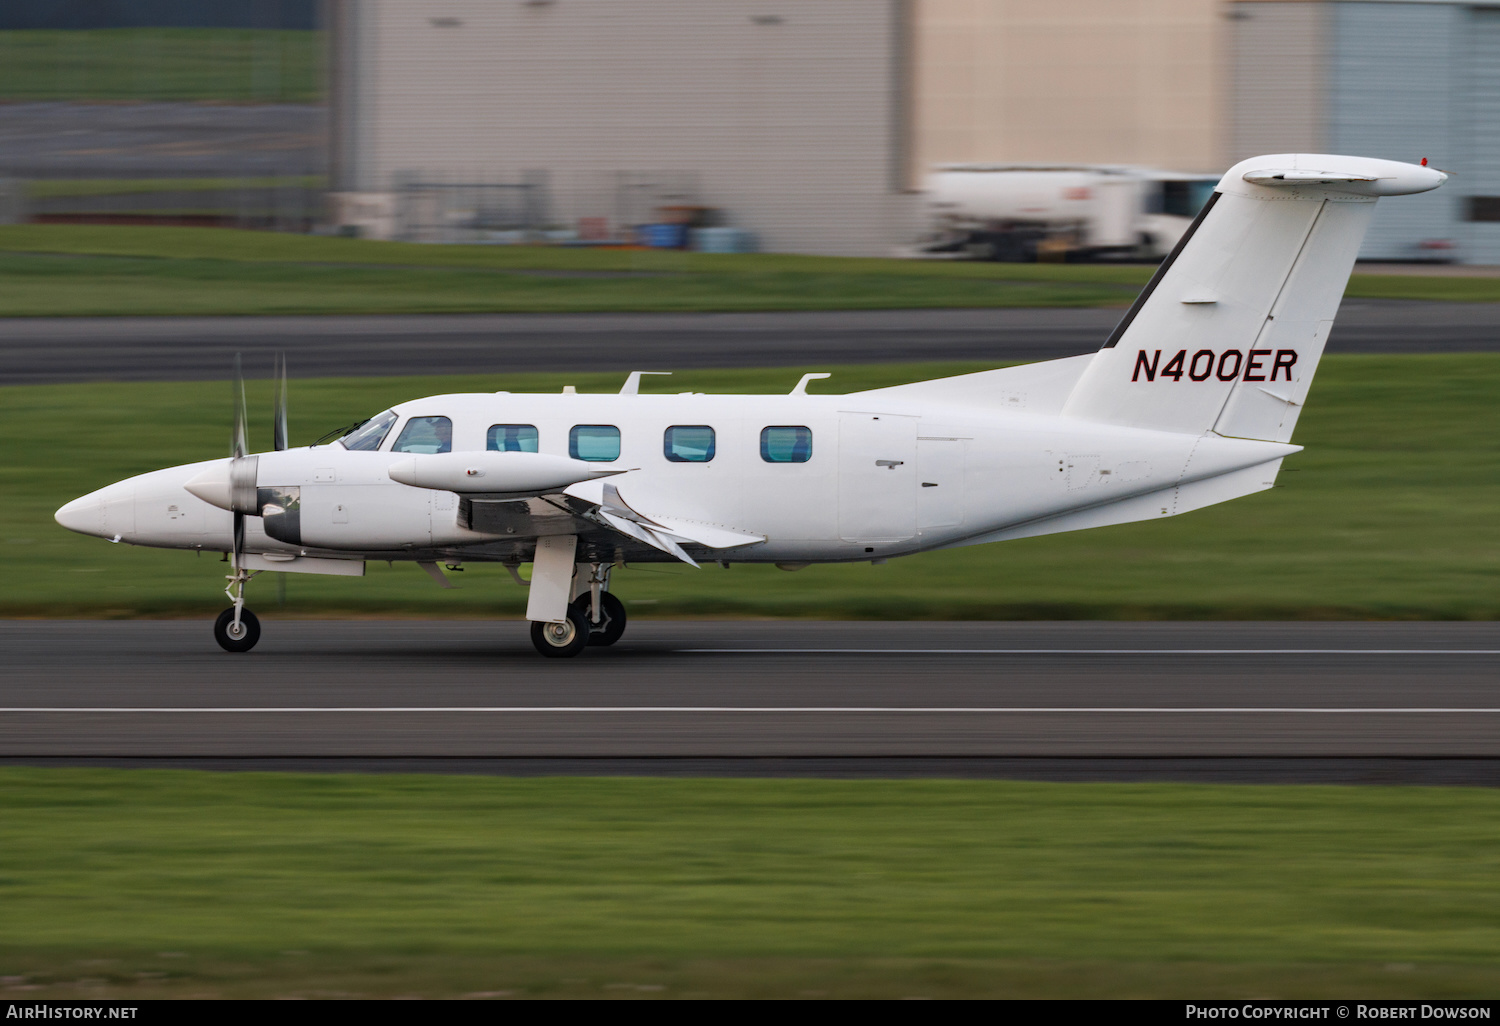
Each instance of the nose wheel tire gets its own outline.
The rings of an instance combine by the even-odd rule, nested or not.
[[[214,627],[214,637],[220,647],[229,652],[246,652],[253,648],[259,640],[261,629],[257,618],[249,609],[242,609],[238,626],[234,624],[234,609],[231,607],[223,611],[216,620]]]
[[[548,658],[569,658],[580,654],[589,643],[591,631],[587,616],[571,605],[566,612],[566,620],[561,623],[531,622],[531,638],[534,646],[541,655]]]
[[[591,624],[591,630],[587,644],[591,646],[609,646],[620,640],[626,628],[627,618],[622,601],[612,593],[603,592],[600,597],[600,621],[596,624]],[[591,620],[591,598],[587,594],[574,601],[573,606],[587,623]]]

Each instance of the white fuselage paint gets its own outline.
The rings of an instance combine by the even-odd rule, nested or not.
[[[513,558],[524,535],[485,534],[460,526],[457,494],[395,482],[387,469],[410,456],[389,451],[410,417],[449,417],[453,452],[483,451],[492,424],[534,425],[540,453],[569,456],[569,431],[576,425],[613,425],[620,430],[620,457],[591,466],[627,471],[607,479],[639,514],[766,539],[730,548],[702,550],[706,558],[756,562],[865,560],[985,540],[1000,532],[1045,533],[1047,521],[1131,499],[1154,516],[1181,512],[1167,498],[1188,484],[1240,472],[1257,480],[1233,485],[1237,495],[1269,486],[1290,445],[1106,425],[1047,413],[940,402],[916,402],[877,392],[844,396],[519,394],[436,395],[395,406],[399,418],[377,451],[348,451],[338,443],[259,454],[258,485],[301,489],[301,546],[288,545],[267,536],[260,517],[246,517],[247,552],[349,558]],[[182,485],[222,459],[137,476],[78,499],[58,514],[73,529],[151,547],[229,549],[232,515],[187,493]],[[761,455],[760,432],[767,426],[802,426],[812,430],[812,456],[805,462],[768,463]],[[715,429],[715,454],[709,462],[671,462],[664,453],[664,431],[673,425],[706,425]],[[568,494],[597,503],[603,485],[595,480],[568,488]]]

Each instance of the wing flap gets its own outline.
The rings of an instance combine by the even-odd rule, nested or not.
[[[657,515],[653,520],[677,538],[713,549],[730,549],[766,541],[765,537],[715,525],[705,524],[681,518]]]
[[[615,484],[596,480],[575,485],[562,492],[520,500],[488,500],[466,497],[460,500],[460,525],[483,532],[520,538],[587,532],[593,524],[648,546],[697,568],[699,564],[682,546],[693,545],[716,550],[731,549],[766,541],[764,536],[680,517],[643,515],[624,500]]]

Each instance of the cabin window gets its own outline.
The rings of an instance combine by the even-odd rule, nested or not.
[[[422,454],[446,453],[451,451],[452,427],[450,418],[438,416],[412,417],[401,432],[392,448],[392,452]]]
[[[533,425],[517,424],[499,424],[489,427],[487,435],[487,450],[503,452],[526,452],[535,453],[539,451],[537,428]]]
[[[572,458],[588,461],[606,462],[618,459],[621,449],[619,428],[611,425],[576,425],[569,432],[569,454]]]
[[[372,451],[378,449],[391,428],[399,418],[395,411],[386,411],[358,425],[341,439],[341,443],[347,450]]]
[[[707,462],[712,460],[715,454],[716,438],[714,429],[709,426],[672,426],[667,428],[664,434],[664,452],[667,460],[674,462]]]
[[[760,436],[760,449],[761,457],[765,462],[780,463],[801,463],[809,461],[812,453],[812,432],[807,426],[770,426],[763,429]]]

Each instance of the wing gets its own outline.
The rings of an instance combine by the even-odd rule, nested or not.
[[[548,535],[577,534],[583,542],[622,548],[628,558],[632,550],[662,552],[697,568],[699,564],[682,546],[692,546],[713,552],[764,542],[763,536],[679,517],[659,516],[647,517],[630,506],[613,483],[584,482],[562,491],[519,500],[473,496],[461,498],[458,512],[460,525],[485,534],[521,539]]]

